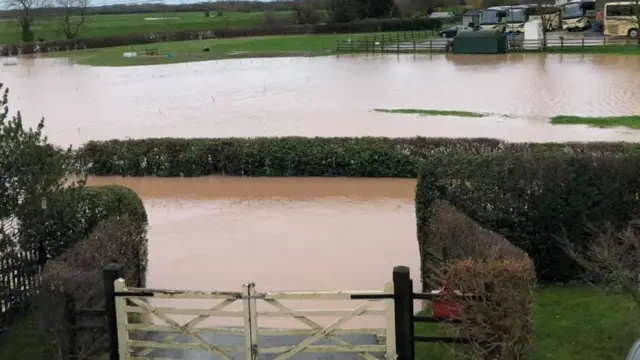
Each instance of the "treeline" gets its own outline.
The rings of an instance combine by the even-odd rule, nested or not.
[[[197,12],[212,11],[235,12],[259,12],[282,11],[292,11],[294,8],[294,1],[218,1],[214,2],[208,2],[185,4],[177,4],[173,5],[156,3],[140,4],[118,4],[88,7],[85,12],[86,15],[134,14],[160,13],[175,12]],[[0,13],[0,19],[4,19],[15,18],[18,13],[14,10],[2,10]],[[50,8],[43,9],[35,8],[34,11],[44,13],[54,13],[60,9]],[[80,10],[79,8],[74,10]]]

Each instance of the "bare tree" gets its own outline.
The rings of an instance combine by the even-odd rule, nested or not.
[[[89,6],[89,0],[56,0],[56,5],[61,9],[62,15],[60,23],[61,30],[67,39],[73,39],[78,35],[87,18],[87,9]]]
[[[32,26],[36,18],[39,14],[39,11],[46,7],[49,3],[49,0],[5,0],[6,7],[11,10],[15,11],[17,22],[20,28],[20,32],[22,41],[27,42],[33,41],[35,36],[32,30]]]
[[[559,8],[548,3],[548,0],[538,0],[534,6],[528,9],[529,13],[529,20],[536,20],[540,21],[542,34],[542,46],[547,47],[547,33],[554,30],[555,28],[560,27],[562,23],[561,18],[561,12]]]
[[[570,244],[567,239],[561,240],[567,253],[582,266],[592,276],[600,282],[616,285],[632,297],[636,304],[640,307],[640,221],[630,222],[629,228],[618,233],[611,228],[607,228],[603,231],[591,230],[596,235],[594,239],[582,249]]]
[[[295,13],[296,19],[297,24],[308,24],[313,23],[317,19],[315,5],[313,0],[295,0],[293,3],[293,8]]]

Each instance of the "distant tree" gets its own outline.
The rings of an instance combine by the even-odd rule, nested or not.
[[[13,10],[16,16],[16,20],[19,26],[22,41],[27,42],[33,41],[35,37],[32,26],[35,21],[38,14],[38,10],[45,8],[50,4],[48,0],[5,0],[5,5],[9,10]]]
[[[62,13],[60,25],[62,33],[65,35],[66,39],[72,39],[76,37],[85,23],[87,18],[87,10],[89,6],[89,0],[55,0],[57,7],[61,9]]]
[[[348,22],[357,19],[358,15],[357,16],[358,7],[354,0],[332,0],[331,6],[332,16],[332,21],[337,22]]]
[[[312,24],[317,22],[319,17],[318,14],[317,1],[311,0],[295,0],[293,7],[295,15],[296,22],[299,24]]]

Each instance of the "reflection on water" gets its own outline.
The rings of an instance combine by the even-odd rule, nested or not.
[[[21,66],[0,66],[0,78],[12,90],[12,108],[23,110],[27,121],[33,124],[42,116],[46,117],[51,140],[60,144],[80,144],[93,139],[157,137],[169,136],[186,137],[277,136],[290,135],[315,136],[392,136],[498,137],[514,141],[575,141],[640,140],[640,133],[629,130],[588,128],[581,126],[550,126],[547,117],[558,114],[597,115],[636,114],[640,112],[640,100],[638,92],[640,56],[506,54],[482,56],[445,55],[421,56],[411,55],[227,60],[155,66],[110,68],[104,67],[69,66],[65,60],[45,59],[22,60]],[[403,116],[373,112],[373,108],[411,108],[463,110],[514,115],[518,118],[488,118],[482,119]]]
[[[132,188],[143,197],[149,217],[149,260],[148,285],[152,287],[207,290],[241,291],[243,282],[255,282],[258,291],[293,290],[381,290],[385,282],[390,281],[392,268],[396,265],[407,265],[412,269],[415,289],[419,289],[419,255],[416,237],[413,199],[415,179],[271,178],[245,178],[223,177],[197,178],[110,178],[90,178],[89,184],[121,184]],[[358,305],[351,302],[319,302],[306,300],[286,302],[295,308],[349,308]],[[352,322],[350,326],[378,326],[382,320],[373,318]],[[280,322],[263,320],[264,326],[295,325],[290,321]],[[177,306],[201,306],[183,300]],[[232,324],[226,318],[216,323]]]

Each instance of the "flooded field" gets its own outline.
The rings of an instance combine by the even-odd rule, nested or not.
[[[171,179],[102,177],[90,179],[90,185],[121,184],[132,188],[143,198],[150,222],[148,286],[158,288],[241,291],[243,282],[255,282],[258,291],[346,290],[382,290],[384,283],[391,280],[392,268],[397,265],[409,265],[413,273],[415,289],[419,290],[419,258],[413,201],[415,180],[397,179],[311,178],[241,178],[219,177]],[[298,308],[348,308],[354,306],[353,302],[319,303],[312,301],[291,302]],[[180,306],[194,306],[193,301],[183,302]],[[222,324],[229,320],[218,319]]]
[[[316,136],[403,136],[494,137],[517,141],[551,141],[640,140],[640,133],[621,129],[595,129],[582,126],[550,126],[547,118],[552,115],[624,115],[640,113],[640,96],[638,92],[640,57],[633,56],[508,54],[483,56],[424,55],[256,59],[230,60],[155,66],[117,68],[73,66],[63,59],[22,59],[18,66],[0,66],[0,80],[12,90],[12,109],[22,109],[27,123],[34,123],[45,115],[51,141],[61,144],[80,144],[89,140],[175,136],[184,137],[278,136],[289,135]],[[374,113],[373,108],[414,108],[464,110],[509,115],[476,119],[449,117],[426,117]]]

